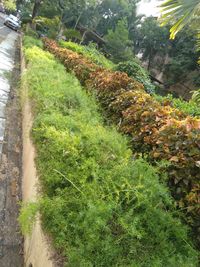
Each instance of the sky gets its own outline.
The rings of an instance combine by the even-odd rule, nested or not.
[[[138,14],[143,14],[147,16],[159,16],[159,10],[158,6],[162,3],[163,0],[141,0],[141,1],[138,6]]]

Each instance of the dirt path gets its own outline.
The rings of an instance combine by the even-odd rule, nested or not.
[[[21,181],[22,173],[21,166],[22,152],[21,133],[22,129],[21,124],[21,114],[18,96],[18,84],[20,72],[19,57],[19,42],[16,42],[15,57],[15,63],[10,82],[11,86],[5,111],[5,128],[0,169],[0,267],[23,267],[23,240],[19,230],[19,226],[17,221],[19,208],[19,202],[21,199]]]

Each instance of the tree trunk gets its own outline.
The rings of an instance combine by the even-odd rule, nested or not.
[[[57,36],[57,40],[60,40],[63,35],[64,29],[62,21],[61,24],[60,23]]]
[[[81,12],[75,24],[74,29],[76,29],[79,22],[81,18],[82,14],[82,12]]]
[[[151,62],[153,58],[152,48],[151,50],[150,48],[150,52],[148,61],[148,65],[147,70],[150,71],[151,65],[152,62]]]
[[[88,32],[88,30],[84,31],[84,32],[82,36],[82,39],[80,43],[81,44],[84,42],[86,35]]]
[[[34,19],[37,15],[41,4],[42,0],[35,0],[33,9],[32,14],[32,22]]]
[[[61,38],[63,34],[64,28],[63,20],[64,12],[64,8],[61,12],[60,21],[58,28],[58,31],[56,39],[58,40],[61,39]]]

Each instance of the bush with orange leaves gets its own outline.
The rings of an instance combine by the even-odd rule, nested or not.
[[[193,227],[194,233],[200,244],[200,120],[189,116],[187,117],[183,113],[167,104],[163,106],[144,91],[142,84],[127,76],[127,74],[122,72],[113,72],[99,67],[92,62],[80,55],[67,49],[59,48],[56,43],[44,38],[45,47],[64,63],[67,70],[73,71],[79,80],[86,85],[88,89],[94,91],[97,98],[106,112],[107,116],[115,122],[123,133],[128,134],[131,138],[134,151],[145,154],[152,163],[158,162],[165,159],[171,163],[166,168],[169,179],[168,183],[173,196],[177,201],[178,206],[186,212],[188,221]]]
[[[48,38],[43,38],[44,46],[49,52],[53,53],[56,57],[60,59],[60,60],[65,66],[68,71],[73,71],[82,84],[83,83],[89,78],[90,73],[100,68],[99,67],[83,56],[79,54],[68,49],[62,48],[59,47],[55,41],[47,39]]]

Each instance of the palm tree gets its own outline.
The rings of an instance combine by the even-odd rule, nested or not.
[[[162,25],[165,25],[169,23],[173,23],[173,25],[170,30],[170,39],[174,39],[177,33],[194,19],[199,18],[200,10],[200,0],[166,0],[161,6],[161,11],[162,15],[161,17]],[[197,31],[200,31],[199,27]]]

